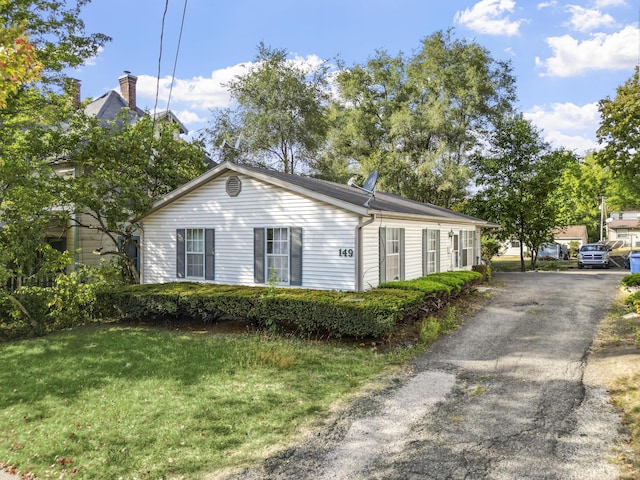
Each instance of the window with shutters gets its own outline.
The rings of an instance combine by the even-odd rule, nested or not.
[[[290,251],[289,244],[289,228],[266,228],[266,255],[267,277],[268,281],[273,281],[282,284],[289,284],[289,255]]]
[[[186,277],[195,278],[204,278],[205,254],[205,248],[204,229],[200,228],[195,229],[186,229],[185,236],[185,249],[186,271]]]
[[[462,231],[462,241],[461,239],[462,246],[462,250],[461,254],[462,260],[462,266],[466,266],[473,265],[474,261],[473,256],[474,248],[475,232],[471,231]]]
[[[400,264],[401,247],[400,236],[400,228],[386,228],[386,277],[387,281],[401,279]]]
[[[426,235],[425,256],[426,254],[426,274],[434,273],[438,272],[438,247],[440,234],[440,230],[428,229]]]

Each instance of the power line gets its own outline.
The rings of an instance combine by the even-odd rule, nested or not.
[[[165,5],[161,25],[160,44],[159,49],[158,66],[156,87],[155,102],[153,111],[154,117],[154,123],[157,111],[157,107],[159,94],[159,86],[161,70],[161,64],[163,48],[163,41],[165,25],[165,21],[168,8],[169,0],[165,0]]]
[[[171,99],[173,86],[175,81],[175,76],[180,47],[187,7],[188,0],[185,0],[182,15],[178,41],[176,51],[173,68],[172,75],[172,79],[170,87],[169,93],[166,110],[168,111]]]

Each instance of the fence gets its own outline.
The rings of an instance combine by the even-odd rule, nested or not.
[[[54,285],[55,281],[55,276],[51,275],[35,275],[37,276],[21,277],[13,277],[8,280],[5,284],[0,284],[0,288],[2,288],[9,292],[13,292],[19,288],[25,286],[50,287]]]

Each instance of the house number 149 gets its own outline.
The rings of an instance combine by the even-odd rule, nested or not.
[[[354,250],[350,248],[348,249],[339,249],[339,256],[342,257],[353,257],[354,253]]]

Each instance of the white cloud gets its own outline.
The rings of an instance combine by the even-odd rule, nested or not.
[[[631,69],[636,63],[640,30],[634,26],[627,26],[623,30],[611,34],[597,33],[592,35],[588,40],[580,41],[568,35],[547,38],[547,43],[553,52],[552,56],[544,60],[536,56],[536,65],[546,70],[540,75],[545,76],[568,77],[584,73],[590,70],[610,70]]]
[[[468,8],[455,14],[454,21],[463,25],[472,30],[483,34],[494,35],[503,35],[512,36],[518,34],[520,25],[524,20],[511,20],[508,14],[514,11],[515,4],[515,0],[481,0],[470,9]]]
[[[184,109],[186,110],[182,110],[173,113],[178,117],[182,123],[186,125],[198,123],[205,123],[210,119],[199,116],[196,112]]]
[[[627,5],[627,4],[626,0],[595,0],[594,5],[598,8],[603,8],[613,6],[622,6]]]
[[[557,1],[555,0],[551,0],[553,1],[543,2],[542,2],[537,5],[537,9],[539,10],[545,8],[551,7],[556,5],[557,3]]]
[[[570,103],[555,103],[550,106],[536,106],[530,111],[524,113],[525,118],[531,120],[538,128],[542,129],[544,138],[556,148],[562,147],[582,155],[586,152],[597,148],[596,133],[600,123],[600,118],[597,101],[581,106]]]
[[[575,30],[582,32],[588,32],[601,27],[610,27],[614,25],[615,21],[613,17],[607,14],[604,14],[598,10],[594,9],[589,9],[576,5],[567,5],[566,10],[571,14],[571,18],[566,24]]]
[[[172,76],[160,77],[158,93],[158,109],[164,110],[171,90],[171,105],[178,103],[183,103],[196,110],[207,110],[212,108],[225,107],[230,104],[231,99],[227,89],[224,85],[237,76],[246,72],[245,63],[226,68],[213,71],[209,77],[198,76],[188,79],[176,79],[171,89]],[[150,108],[154,107],[157,85],[157,78],[149,75],[140,75],[138,79],[137,90],[138,97],[148,99],[152,102]]]

